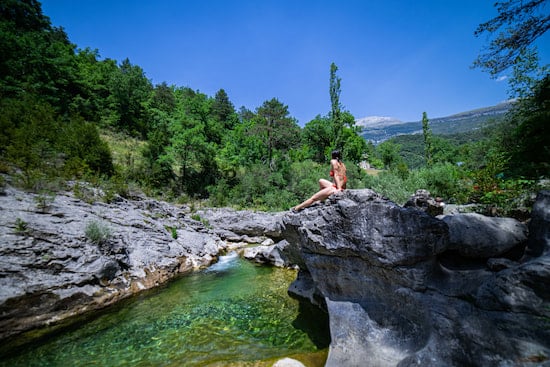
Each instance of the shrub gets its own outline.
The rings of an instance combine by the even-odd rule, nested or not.
[[[462,203],[467,202],[471,189],[466,178],[466,174],[458,166],[448,163],[439,163],[429,168],[425,168],[418,171],[418,175],[420,175],[426,183],[426,188],[434,197],[437,196],[442,197],[445,201],[453,203]]]
[[[21,234],[23,234],[27,232],[28,228],[28,224],[20,218],[18,217],[15,222],[15,227],[16,233]]]
[[[100,245],[108,241],[112,234],[111,229],[106,225],[102,223],[96,221],[92,221],[87,224],[85,231],[85,235],[87,239],[96,244]]]
[[[55,194],[54,194],[50,192],[43,192],[33,198],[36,204],[37,209],[41,212],[43,213],[47,212],[51,205],[55,199]]]

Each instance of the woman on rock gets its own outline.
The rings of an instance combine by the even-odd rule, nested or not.
[[[335,150],[331,153],[332,158],[330,162],[331,168],[330,174],[333,178],[333,183],[325,179],[320,179],[319,182],[320,190],[311,197],[302,203],[292,208],[292,211],[299,211],[309,206],[318,201],[324,200],[333,194],[339,191],[343,191],[346,187],[347,178],[346,175],[346,168],[342,160],[340,150]]]

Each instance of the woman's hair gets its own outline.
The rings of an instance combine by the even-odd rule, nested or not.
[[[332,155],[332,159],[337,159],[339,161],[343,160],[342,159],[340,150],[333,150],[331,154]]]

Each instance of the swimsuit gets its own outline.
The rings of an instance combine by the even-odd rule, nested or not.
[[[343,186],[345,187],[347,181],[347,177],[345,174],[343,177]],[[330,172],[330,176],[333,177],[334,177],[334,172],[332,169]],[[333,187],[336,188],[337,188],[336,184],[333,184]],[[343,188],[342,189],[343,191]]]

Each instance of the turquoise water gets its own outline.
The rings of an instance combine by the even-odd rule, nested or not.
[[[289,297],[286,290],[297,274],[290,270],[258,266],[242,260],[235,254],[229,254],[212,267],[202,272],[176,280],[162,289],[137,298],[109,310],[79,326],[50,337],[48,341],[26,346],[2,359],[0,366],[210,366],[271,365],[278,357],[293,356],[310,366],[323,365],[329,340],[327,320]]]

